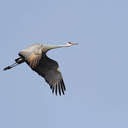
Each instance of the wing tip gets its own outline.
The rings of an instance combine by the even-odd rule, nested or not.
[[[62,94],[65,95],[66,88],[63,80],[60,80],[60,82],[55,84],[54,85],[50,84],[50,87],[52,91],[53,94],[54,92],[57,97],[58,93],[61,97]]]

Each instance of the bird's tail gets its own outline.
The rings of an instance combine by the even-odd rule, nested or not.
[[[15,63],[11,65],[6,67],[3,69],[4,71],[12,68],[18,65],[19,64],[23,63],[24,61],[25,60],[21,57],[20,57],[16,59],[15,58]]]

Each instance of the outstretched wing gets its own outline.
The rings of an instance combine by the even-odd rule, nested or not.
[[[31,68],[40,75],[45,78],[46,82],[50,85],[50,89],[51,87],[53,94],[55,91],[56,95],[57,95],[58,92],[61,96],[62,92],[64,94],[65,89],[66,90],[64,82],[60,71],[59,72],[59,67],[57,62],[51,59],[46,56],[44,58],[43,56],[40,60],[38,65],[34,68]]]
[[[27,59],[27,61],[32,68],[36,67],[38,65],[42,55],[42,53],[38,54],[32,53]]]
[[[40,60],[42,56],[42,50],[40,49],[36,49],[35,47],[35,50],[31,51],[27,51],[25,50],[20,52],[19,55],[25,58],[25,60],[28,64],[28,66],[29,64],[31,68],[35,68],[39,63]]]

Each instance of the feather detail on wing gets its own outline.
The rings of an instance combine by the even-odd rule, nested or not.
[[[36,67],[39,63],[41,56],[41,54],[36,54],[32,53],[27,59],[27,61],[31,68],[32,68]]]
[[[61,72],[60,72],[58,67],[59,67],[57,62],[51,59],[46,56],[44,58],[43,56],[40,60],[39,65],[36,66],[33,70],[37,72],[37,73],[43,77],[44,77],[44,78],[48,84],[49,84],[51,89],[53,90],[51,91],[57,95],[59,92],[59,95],[64,94],[65,89],[66,90],[64,82],[62,77]]]
[[[35,68],[39,63],[40,60],[42,56],[42,50],[40,48],[30,49],[32,47],[28,48],[20,52],[19,51],[19,56],[25,57],[24,58],[27,63],[31,68]]]

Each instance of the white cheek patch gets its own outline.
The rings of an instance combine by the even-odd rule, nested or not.
[[[73,44],[70,42],[68,42],[67,45],[70,46]]]

